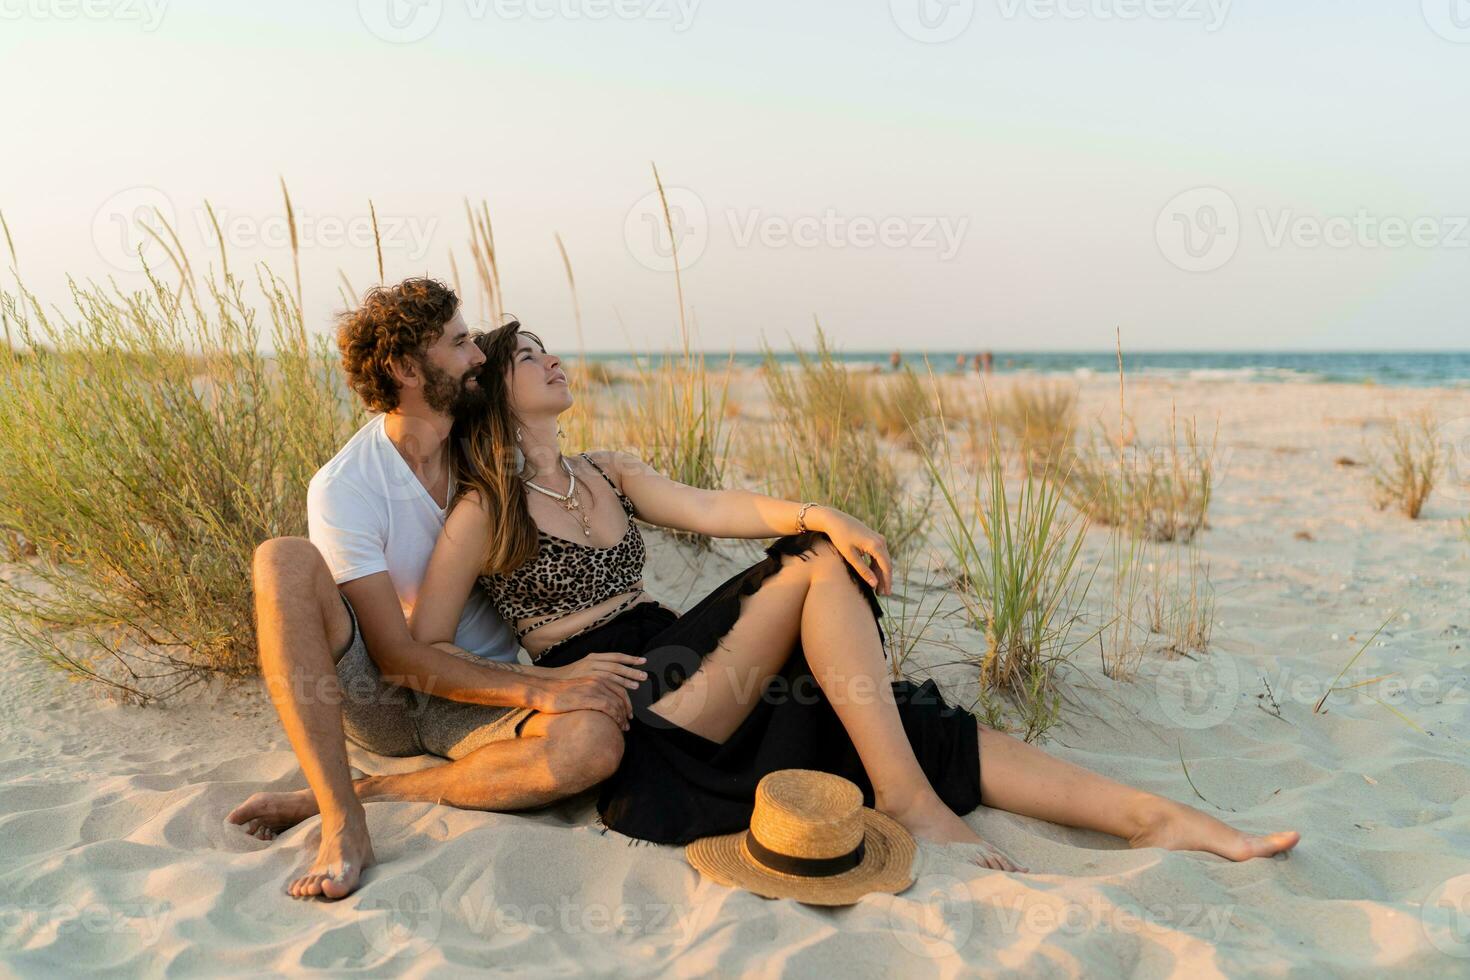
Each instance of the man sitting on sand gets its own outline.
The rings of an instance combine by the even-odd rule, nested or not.
[[[567,669],[534,668],[518,664],[515,636],[478,589],[468,596],[453,644],[416,643],[406,624],[455,491],[448,441],[456,413],[472,408],[481,396],[476,377],[485,359],[466,327],[453,292],[433,280],[412,279],[377,290],[341,319],[337,338],[348,381],[374,415],[311,480],[308,499],[309,537],[266,540],[256,551],[253,572],[262,676],[310,787],[304,791],[256,793],[230,814],[227,820],[263,840],[320,812],[323,824],[317,857],[287,888],[290,895],[341,898],[357,888],[363,869],[375,861],[362,803],[369,800],[429,801],[466,808],[506,810],[537,806],[582,791],[607,778],[618,767],[641,657],[599,653]],[[368,750],[392,757],[430,753],[455,761],[419,771],[352,781],[345,744],[347,737]]]

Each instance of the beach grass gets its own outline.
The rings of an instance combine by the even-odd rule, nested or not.
[[[665,226],[671,246],[680,341],[680,350],[657,357],[638,357],[629,395],[617,403],[617,431],[621,445],[672,480],[708,490],[724,487],[733,431],[728,397],[733,358],[717,373],[703,355],[693,350],[690,319],[685,303],[676,234],[661,178],[655,165],[652,175],[663,207]],[[711,541],[700,535],[676,531],[675,538],[705,549]]]
[[[1443,454],[1437,440],[1438,423],[1433,413],[1426,409],[1415,412],[1406,418],[1394,418],[1381,446],[1368,451],[1367,470],[1370,482],[1372,503],[1381,511],[1393,507],[1410,519],[1418,519],[1436,484],[1443,462]]]
[[[853,377],[853,383],[859,389],[857,402],[865,407],[867,417],[883,437],[906,443],[915,438],[915,433],[927,433],[933,428],[922,421],[954,417],[956,409],[939,377],[933,373],[926,360],[926,371],[920,374],[905,364],[898,372],[886,376],[870,375]]]
[[[1030,467],[1055,473],[1061,472],[1066,468],[1076,435],[1078,394],[1075,386],[1056,382],[1052,383],[1016,383],[987,401],[995,422]]]
[[[0,594],[0,628],[58,666],[141,700],[164,696],[213,672],[244,675],[255,667],[251,566],[254,548],[267,537],[305,534],[305,493],[309,477],[363,421],[339,379],[336,357],[325,338],[306,334],[295,289],[263,271],[257,284],[266,304],[264,315],[245,300],[243,283],[226,271],[199,287],[190,279],[171,287],[150,273],[147,290],[73,284],[69,311],[50,310],[21,286],[0,293],[7,320],[29,356],[0,358],[0,523],[34,550],[21,578]],[[260,341],[268,335],[275,354],[262,354]]]
[[[1169,546],[1166,556],[1153,563],[1147,601],[1150,632],[1162,637],[1166,651],[1180,655],[1208,652],[1213,633],[1215,606],[1214,588],[1197,542],[1182,546]]]
[[[746,467],[763,481],[769,492],[788,499],[820,501],[848,513],[885,536],[891,553],[897,557],[921,540],[928,526],[933,489],[924,472],[908,468],[871,422],[870,389],[839,362],[818,323],[814,352],[796,348],[797,365],[782,366],[767,344],[762,373],[775,422],[749,434]]]
[[[912,556],[906,556],[907,560],[895,563],[892,592],[886,596],[879,596],[878,600],[883,611],[890,668],[894,681],[909,676],[908,661],[917,649],[930,639],[936,620],[943,617],[943,591],[935,587],[936,576],[932,568],[926,570],[923,580],[919,582]]]
[[[1100,524],[1123,528],[1146,539],[1161,542],[1189,542],[1205,528],[1213,492],[1217,433],[1207,442],[1201,438],[1194,419],[1181,424],[1171,416],[1168,442],[1160,447],[1126,443],[1127,426],[1120,426],[1118,435],[1110,434],[1104,426],[1072,454],[1062,486],[1070,503]]]
[[[1091,637],[1078,638],[1095,569],[1084,569],[1081,554],[1089,521],[1085,514],[1066,509],[1061,483],[1056,474],[1021,462],[1018,475],[1009,475],[999,433],[994,431],[995,445],[971,473],[959,466],[948,442],[920,441],[920,456],[940,497],[940,535],[956,571],[954,586],[970,625],[985,636],[985,648],[971,655],[979,671],[981,713],[991,727],[1017,731],[1030,741],[1041,737],[1059,721],[1061,706],[1057,672]]]

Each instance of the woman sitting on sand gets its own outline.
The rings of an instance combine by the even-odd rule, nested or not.
[[[1113,782],[979,724],[972,714],[947,705],[933,684],[889,680],[876,595],[891,589],[891,564],[883,537],[840,510],[738,490],[708,491],[673,482],[630,455],[609,451],[562,456],[557,418],[574,403],[561,363],[536,336],[511,323],[476,339],[487,359],[479,375],[487,409],[461,423],[453,444],[459,491],[432,557],[410,624],[417,640],[433,643],[451,638],[470,589],[484,588],[540,667],[583,663],[586,671],[610,674],[631,689],[633,712],[620,767],[602,790],[598,807],[608,827],[630,836],[668,844],[747,828],[758,780],[773,770],[807,767],[842,775],[860,786],[867,802],[929,841],[978,845],[977,863],[1003,870],[1023,870],[976,834],[960,817],[981,805],[1122,837],[1134,846],[1208,851],[1236,861],[1288,851],[1300,837],[1295,831],[1251,836],[1182,804]],[[644,544],[633,517],[652,524],[722,538],[777,538],[760,561],[729,579],[681,616],[643,591]]]

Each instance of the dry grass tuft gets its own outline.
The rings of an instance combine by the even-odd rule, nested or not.
[[[1061,701],[1056,672],[1088,640],[1073,641],[1094,573],[1079,574],[1078,562],[1088,523],[1084,515],[1064,512],[1061,489],[1051,475],[1023,466],[1014,485],[1008,477],[1003,453],[994,448],[970,478],[957,470],[947,440],[937,453],[927,444],[920,445],[922,458],[943,501],[942,535],[958,572],[954,580],[971,625],[985,634],[986,648],[976,659],[980,672],[981,708],[988,725],[1020,731],[1028,741],[1041,737],[1058,721]]]
[[[865,384],[856,381],[836,359],[819,325],[815,353],[798,350],[798,364],[793,368],[783,367],[767,346],[763,374],[775,423],[749,434],[747,467],[762,478],[770,492],[791,499],[821,501],[846,512],[884,535],[895,557],[920,540],[927,523],[933,490],[923,473],[907,473],[895,455],[885,446],[870,418]]]
[[[991,400],[990,409],[995,423],[1006,435],[1028,465],[1034,469],[1061,472],[1068,460],[1075,438],[1078,395],[1076,387],[1062,383],[1041,383],[1037,384],[1016,384]]]
[[[1370,451],[1367,465],[1373,503],[1380,511],[1393,506],[1410,519],[1417,519],[1431,494],[1443,462],[1443,455],[1437,441],[1438,421],[1429,410],[1421,410],[1404,419],[1395,419],[1386,439],[1386,446],[1378,451]]]
[[[1208,444],[1200,439],[1194,420],[1185,421],[1181,440],[1177,419],[1171,419],[1169,443],[1164,447],[1121,446],[1104,431],[1073,455],[1063,485],[1068,501],[1100,524],[1122,528],[1147,540],[1189,542],[1205,527],[1213,489],[1217,433]]]
[[[308,338],[299,313],[299,294],[265,272],[258,283],[268,306],[273,356],[259,351],[262,330],[238,280],[226,273],[208,282],[201,300],[192,283],[174,290],[150,275],[150,288],[130,293],[111,287],[73,285],[70,311],[48,311],[26,290],[0,292],[0,304],[30,356],[0,358],[0,523],[34,552],[23,577],[0,594],[0,628],[56,665],[141,700],[166,695],[213,672],[246,674],[256,661],[250,570],[254,549],[266,537],[304,534],[306,482],[362,421],[337,374],[336,357],[324,337]]]

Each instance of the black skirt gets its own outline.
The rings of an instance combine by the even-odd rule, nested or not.
[[[620,767],[601,792],[598,808],[607,827],[629,836],[660,843],[679,844],[706,836],[736,832],[748,828],[757,782],[769,772],[790,768],[814,769],[841,775],[861,787],[866,805],[874,805],[873,788],[850,738],[811,673],[799,640],[781,672],[768,681],[751,713],[722,745],[671,724],[649,710],[652,704],[691,675],[738,619],[741,597],[753,593],[782,567],[782,556],[805,557],[820,531],[777,538],[761,561],[730,578],[683,615],[652,602],[635,605],[602,625],[550,647],[536,664],[553,667],[572,663],[593,652],[622,652],[646,656],[649,679],[632,692],[634,715]],[[892,682],[902,723],[919,763],[941,799],[958,814],[968,813],[980,804],[978,727],[974,715],[946,703],[932,680],[922,683]],[[848,571],[867,599],[876,624],[883,614],[871,586],[849,566]]]

